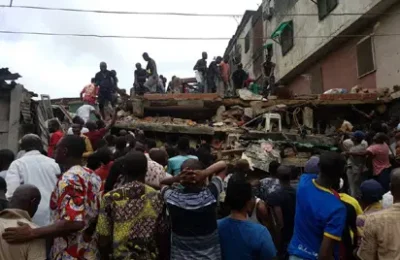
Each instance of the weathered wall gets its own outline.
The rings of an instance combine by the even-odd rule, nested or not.
[[[251,18],[247,23],[241,33],[239,37],[240,38],[238,41],[242,47],[241,49],[242,51],[242,57],[241,62],[243,65],[245,70],[249,73],[250,77],[254,78],[255,74],[254,75],[253,65],[253,61],[252,57],[254,49],[254,43],[252,39],[254,37],[254,33],[252,30],[252,24],[253,18]],[[248,51],[246,53],[245,42],[245,37],[246,37],[249,32],[250,40],[250,47]]]
[[[293,14],[318,13],[317,5],[311,1],[275,0],[275,16],[269,21],[264,24],[268,27],[265,31],[269,34],[265,35],[269,37],[274,30],[278,27],[281,22],[293,20],[294,26],[294,47],[284,56],[282,56],[281,48],[279,44],[274,43],[274,57],[273,61],[277,63],[275,74],[278,80],[292,71],[314,53],[328,43],[333,38],[325,37],[303,38],[297,38],[295,37],[323,36],[331,36],[338,35],[357,21],[362,15],[349,15],[335,16],[329,15],[320,21],[318,16],[286,16],[283,14]],[[387,3],[395,0],[353,0],[349,1],[339,1],[338,5],[333,11],[333,13],[365,13],[376,7],[383,2]]]
[[[396,85],[400,85],[400,36],[378,36],[374,37],[375,55],[375,60],[377,71],[376,75],[378,88],[390,88]],[[383,15],[376,24],[374,30],[374,34],[400,34],[400,26],[399,28],[400,20],[400,4],[398,4],[390,9],[391,15]]]
[[[293,80],[288,84],[289,88],[296,94],[320,94],[332,88],[343,88],[348,90],[357,85],[364,88],[373,89],[377,88],[376,72],[371,73],[360,78],[358,77],[357,58],[357,51],[356,46],[360,39],[359,38],[355,38],[344,44],[338,49],[330,53],[315,64],[311,66],[304,72]],[[366,34],[368,30],[364,31],[360,31],[359,34],[362,35]]]

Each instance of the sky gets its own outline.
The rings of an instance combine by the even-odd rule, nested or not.
[[[207,41],[149,40],[137,39],[82,38],[59,36],[41,36],[0,33],[0,67],[8,67],[13,73],[17,72],[23,76],[19,81],[25,88],[38,94],[49,94],[51,98],[70,97],[77,97],[82,88],[86,85],[99,69],[99,62],[106,61],[109,69],[115,69],[118,74],[120,88],[130,89],[132,87],[134,66],[138,61],[145,67],[145,62],[142,58],[142,53],[147,52],[157,63],[159,73],[165,75],[169,81],[173,74],[181,78],[194,76],[193,67],[197,59],[201,58],[201,52],[208,51],[210,61],[214,56],[223,55],[229,40]],[[241,17],[207,17],[128,15],[84,13],[4,8],[0,8],[0,30],[109,35],[177,37],[215,37],[230,38],[235,32]],[[148,0],[144,1],[132,0],[14,0],[14,5],[43,6],[47,7],[118,11],[159,12],[209,13],[228,14],[243,14],[246,9],[256,10],[262,1],[258,0],[204,0],[200,1],[186,0]],[[9,4],[9,0],[0,0],[0,5]]]

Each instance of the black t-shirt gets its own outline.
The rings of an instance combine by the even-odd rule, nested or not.
[[[106,70],[104,73],[100,71],[101,72],[96,73],[95,78],[95,83],[98,87],[99,85],[99,93],[102,95],[111,95],[113,92],[115,88],[115,79],[112,75],[110,71]]]
[[[283,241],[282,245],[285,246],[285,249],[280,249],[285,251],[293,235],[296,204],[296,190],[292,187],[287,187],[279,186],[277,190],[268,195],[267,202],[271,207],[278,206],[281,208],[283,216],[284,226],[282,233],[282,237]]]
[[[150,71],[149,75],[157,75],[157,68],[156,64],[154,60],[150,58],[147,64],[146,71]]]
[[[219,69],[217,64],[216,61],[212,61],[209,66],[208,72],[207,74],[208,78],[212,79],[219,74]]]
[[[203,59],[199,59],[196,64],[194,68],[196,70],[200,72],[205,73],[207,69],[207,61]]]
[[[142,84],[146,82],[147,74],[146,70],[142,69],[137,70],[139,69],[136,69],[134,73],[137,81],[139,84]]]
[[[248,74],[242,69],[237,69],[232,75],[232,80],[235,86],[237,87],[241,87],[245,80],[247,80],[248,76]]]

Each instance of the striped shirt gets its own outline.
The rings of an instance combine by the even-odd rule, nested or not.
[[[171,260],[185,259],[186,260],[194,259],[221,260],[221,252],[218,232],[217,227],[217,203],[219,195],[223,189],[223,182],[221,178],[214,176],[211,182],[206,188],[185,187],[181,189],[166,188],[161,191],[165,200],[172,224],[171,249]]]

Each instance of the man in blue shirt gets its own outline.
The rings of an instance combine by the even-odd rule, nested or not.
[[[169,174],[175,176],[179,174],[181,170],[181,166],[185,160],[190,159],[197,159],[198,161],[198,157],[191,155],[189,155],[190,143],[189,139],[185,137],[181,137],[178,141],[177,147],[179,152],[179,155],[173,157],[168,160],[168,165],[167,169]]]
[[[341,173],[344,171],[345,161],[338,153],[327,152],[321,155],[319,164],[320,172],[318,175],[312,174],[305,174],[301,177],[297,192],[294,234],[288,249],[291,260],[303,259],[312,260],[332,259],[333,255],[336,260],[339,256],[339,245],[345,225],[346,217],[346,208],[340,200],[338,193],[331,188],[339,181]]]
[[[230,181],[227,188],[225,202],[231,207],[231,215],[218,221],[218,228],[222,254],[222,260],[266,260],[273,259],[276,255],[276,250],[270,234],[267,228],[259,224],[248,221],[248,214],[254,206],[255,198],[252,193],[252,188],[251,184],[241,179],[239,179]]]

